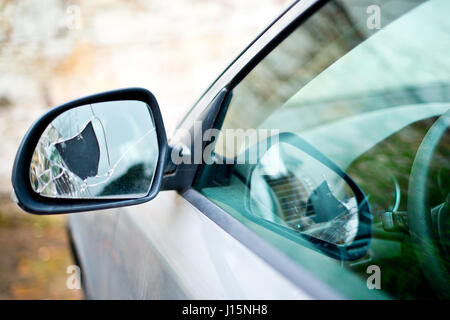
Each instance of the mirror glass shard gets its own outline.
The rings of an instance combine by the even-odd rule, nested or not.
[[[33,190],[43,196],[53,198],[82,199],[115,198],[138,198],[146,196],[150,189],[156,168],[159,153],[157,136],[151,111],[146,103],[139,101],[127,100],[96,103],[80,106],[66,111],[53,120],[43,133],[35,149],[30,166],[30,180]]]

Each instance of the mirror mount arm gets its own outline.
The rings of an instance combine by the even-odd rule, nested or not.
[[[179,146],[174,146],[168,145],[168,149],[166,162],[164,170],[164,176],[169,175],[175,173],[176,170],[178,166],[179,165],[172,161],[172,157],[171,156],[173,152],[179,153],[179,155],[182,151],[182,148]]]
[[[167,158],[161,190],[176,190],[181,193],[190,188],[195,178],[199,164],[197,164],[191,150],[194,146],[195,139],[200,139],[196,141],[202,141],[202,153],[206,145],[206,141],[203,141],[203,133],[208,129],[221,127],[224,114],[231,100],[232,95],[228,88],[223,88],[205,110],[198,116],[197,121],[201,121],[201,136],[196,136],[194,125],[189,129],[189,134],[185,136],[174,145],[168,147],[168,157],[172,157],[172,159]],[[187,161],[180,160],[180,164],[172,163],[173,158],[184,159]]]
[[[183,154],[188,155],[190,154],[190,150],[185,146],[176,144],[178,145],[169,145],[167,154],[166,159],[163,180],[161,186],[160,191],[175,190],[182,192],[188,189],[190,184],[192,180],[192,176],[196,169],[196,165],[182,162],[179,164],[175,163],[172,159],[172,155],[177,154],[182,158]]]

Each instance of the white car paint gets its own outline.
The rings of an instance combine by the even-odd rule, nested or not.
[[[81,260],[89,263],[81,266],[91,287],[86,288],[89,297],[100,299],[144,299],[151,298],[174,299],[180,298],[199,299],[307,299],[312,298],[300,289],[207,217],[175,191],[163,191],[153,200],[142,205],[114,210],[116,212],[93,212],[70,215],[70,225],[76,245],[83,246]]]

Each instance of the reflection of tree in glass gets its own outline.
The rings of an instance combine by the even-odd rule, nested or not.
[[[227,118],[223,128],[245,128],[257,127],[273,112],[316,76],[326,69],[333,63],[361,42],[363,36],[357,26],[353,24],[345,7],[334,1],[331,2],[315,15],[315,19],[308,20],[296,31],[289,36],[289,41],[285,41],[278,46],[276,50],[267,56],[263,62],[256,66],[243,82],[237,87],[231,103],[245,107],[246,117],[242,117],[243,108],[232,107],[228,109]]]

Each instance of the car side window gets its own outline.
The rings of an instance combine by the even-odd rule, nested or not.
[[[448,130],[450,103],[450,45],[448,41],[450,2],[443,0],[360,1],[340,0],[327,3],[295,30],[255,67],[232,91],[232,99],[220,118],[220,134],[215,143],[211,157],[213,164],[203,166],[194,187],[248,227],[325,281],[350,297],[362,298],[375,296],[402,298],[432,298],[448,295],[449,221],[450,136]],[[432,268],[422,261],[432,261]]]

